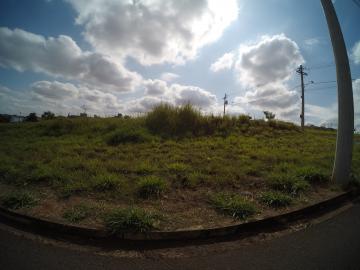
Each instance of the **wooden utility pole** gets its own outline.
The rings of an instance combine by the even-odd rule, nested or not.
[[[354,108],[352,82],[350,69],[346,47],[341,29],[333,4],[331,0],[321,0],[321,1],[326,18],[332,43],[333,51],[335,60],[338,90],[338,125],[336,147],[335,158],[332,176],[332,180],[338,184],[344,186],[348,184],[350,180],[351,165],[352,159],[353,138],[354,126]]]
[[[300,74],[301,78],[301,86],[302,92],[301,97],[302,101],[301,116],[300,114],[301,121],[301,125],[302,129],[304,129],[305,121],[305,108],[304,93],[305,89],[304,88],[304,81],[303,77],[308,75],[304,71],[304,69],[302,65],[300,65],[300,67],[295,71]]]
[[[223,99],[224,100],[224,104],[223,115],[224,117],[226,112],[225,109],[226,111],[226,107],[228,104],[227,96],[228,97],[226,93],[225,94],[225,95]]]

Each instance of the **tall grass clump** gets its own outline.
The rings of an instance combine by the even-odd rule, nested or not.
[[[1,205],[5,207],[6,208],[12,209],[14,210],[22,208],[27,208],[32,207],[36,205],[38,200],[35,198],[33,194],[28,192],[22,191],[17,191],[19,192],[14,192],[6,195],[0,199]]]
[[[200,133],[201,127],[201,122],[203,118],[200,112],[196,109],[190,104],[187,104],[183,106],[177,107],[167,104],[161,104],[155,107],[152,111],[147,114],[145,122],[146,126],[152,133],[160,135],[164,137],[182,137],[192,135],[197,135],[197,133]]]
[[[210,202],[214,208],[223,213],[231,216],[235,218],[243,220],[251,216],[256,213],[256,208],[252,202],[243,197],[236,194],[220,193],[210,196]]]
[[[111,133],[107,138],[107,144],[112,146],[116,146],[120,144],[131,143],[145,143],[150,142],[155,140],[155,137],[149,134],[146,129],[138,127],[137,128],[127,127],[125,128],[119,129]]]
[[[131,207],[132,208],[120,209],[116,209],[104,215],[104,222],[107,229],[109,231],[113,234],[124,231],[128,231],[143,232],[148,231],[154,228],[157,222],[157,216],[144,210],[139,208],[135,208]]]
[[[268,206],[276,208],[283,207],[290,205],[292,202],[292,197],[286,194],[280,192],[274,191],[266,191],[268,192],[263,192],[260,197],[260,201]]]
[[[269,177],[267,181],[268,185],[272,188],[276,190],[285,192],[289,193],[294,196],[309,189],[310,188],[310,184],[306,181],[298,177],[291,174],[286,174],[274,173],[269,176]]]
[[[163,179],[153,176],[149,176],[140,180],[137,186],[137,190],[138,196],[142,198],[159,197],[164,190],[165,190],[167,185],[166,183]]]

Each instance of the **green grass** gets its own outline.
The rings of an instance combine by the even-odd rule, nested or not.
[[[306,181],[300,178],[290,174],[286,174],[272,173],[268,179],[268,186],[276,190],[286,192],[292,195],[297,195],[306,191],[310,188],[310,184]]]
[[[210,199],[210,204],[216,209],[221,212],[234,218],[244,220],[256,213],[256,208],[254,203],[243,197],[235,194],[222,193],[218,193],[211,196]]]
[[[109,232],[115,234],[123,231],[127,231],[144,232],[154,229],[158,221],[158,216],[139,208],[135,208],[131,207],[132,208],[120,209],[115,209],[108,213],[104,217],[104,221],[105,225]]]
[[[280,192],[272,191],[266,191],[268,192],[263,192],[260,196],[260,201],[266,205],[272,207],[276,208],[281,207],[289,206],[292,202],[292,197],[286,194]]]
[[[88,206],[84,204],[78,204],[80,205],[76,205],[70,208],[65,210],[63,214],[63,218],[68,221],[72,223],[77,223],[87,218],[91,215],[92,211],[91,207]]]
[[[15,210],[17,209],[24,208],[29,208],[34,206],[37,204],[38,200],[32,193],[23,191],[21,192],[14,192],[6,195],[1,198],[0,200],[3,207]]]
[[[147,199],[148,198],[154,197],[158,197],[163,193],[166,188],[167,184],[166,181],[160,178],[153,176],[149,176],[140,180],[137,186],[137,193],[139,197]]]

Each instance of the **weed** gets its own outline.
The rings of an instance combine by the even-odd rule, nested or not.
[[[189,166],[183,163],[176,162],[174,163],[169,164],[168,163],[167,168],[170,173],[177,174],[182,174],[188,170],[189,168]]]
[[[149,176],[140,180],[137,186],[137,194],[142,198],[159,197],[161,194],[166,188],[166,183],[163,179],[153,176]]]
[[[63,214],[63,218],[72,223],[77,223],[87,218],[91,215],[92,210],[89,206],[82,204],[78,204],[80,205],[76,205],[66,210],[65,211]]]
[[[293,175],[287,174],[273,174],[268,178],[268,183],[270,187],[276,190],[283,191],[287,192],[293,195],[297,195],[300,193],[305,191],[310,188],[310,187],[309,183]]]
[[[93,190],[101,192],[106,191],[112,190],[116,190],[119,186],[121,183],[121,182],[118,176],[111,174],[102,174],[100,175],[95,177],[92,184]]]
[[[260,197],[260,201],[265,204],[271,207],[276,207],[274,208],[280,207],[284,207],[290,205],[292,201],[292,197],[281,192],[267,191],[268,192],[263,192]]]
[[[210,197],[210,202],[216,209],[225,214],[230,215],[235,218],[243,220],[251,216],[257,212],[256,208],[252,202],[241,196],[235,194],[219,193]]]
[[[15,192],[7,195],[1,198],[1,204],[5,207],[10,209],[14,209],[14,210],[22,208],[27,208],[32,207],[36,205],[38,201],[34,196],[32,193],[26,192]]]
[[[135,208],[131,207],[132,208],[120,209],[116,209],[104,215],[104,222],[107,229],[113,234],[115,234],[124,231],[130,231],[143,232],[148,231],[155,228],[155,226],[158,220],[158,216],[139,208]]]
[[[306,166],[308,167],[303,167],[297,170],[297,175],[310,183],[315,184],[327,183],[330,179],[329,175],[326,174],[320,170],[310,166]]]

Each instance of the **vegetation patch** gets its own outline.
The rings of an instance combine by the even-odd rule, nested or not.
[[[36,205],[38,201],[32,193],[27,192],[23,191],[25,192],[14,192],[4,196],[1,199],[1,205],[6,208],[16,210],[16,209],[32,207]]]
[[[234,218],[244,220],[256,213],[257,210],[254,203],[243,197],[239,195],[234,194],[222,193],[218,193],[210,197],[210,202],[212,206],[221,212]]]
[[[130,207],[132,208],[121,209],[117,209],[112,211],[108,213],[104,216],[104,222],[106,227],[111,233],[115,234],[123,231],[127,231],[144,232],[154,229],[159,220],[159,216],[139,208]]]
[[[167,184],[164,180],[158,177],[153,176],[149,176],[140,180],[137,186],[137,193],[139,197],[147,199],[147,198],[154,197],[158,197],[163,193],[166,188]]]
[[[321,184],[328,183],[330,180],[330,175],[327,174],[317,168],[315,168],[311,166],[306,166],[308,167],[303,167],[297,170],[297,175],[306,181],[313,184]]]
[[[270,187],[274,189],[279,191],[283,191],[295,196],[299,194],[300,193],[304,192],[310,188],[310,184],[306,181],[299,178],[293,175],[289,174],[272,174],[268,180],[268,183]]]
[[[117,130],[108,136],[107,140],[107,144],[112,146],[116,146],[120,144],[129,143],[143,143],[150,142],[156,139],[155,138],[155,137],[150,135],[145,129],[137,128],[139,129],[129,128],[125,128],[123,129]]]
[[[284,207],[289,206],[292,202],[292,197],[286,194],[280,192],[272,191],[266,191],[268,192],[263,192],[260,196],[260,201],[266,205],[272,207],[276,208],[280,207]]]
[[[80,205],[76,205],[64,211],[63,216],[63,218],[72,223],[77,223],[87,218],[91,215],[92,211],[92,209],[88,206],[84,204],[78,204]]]

